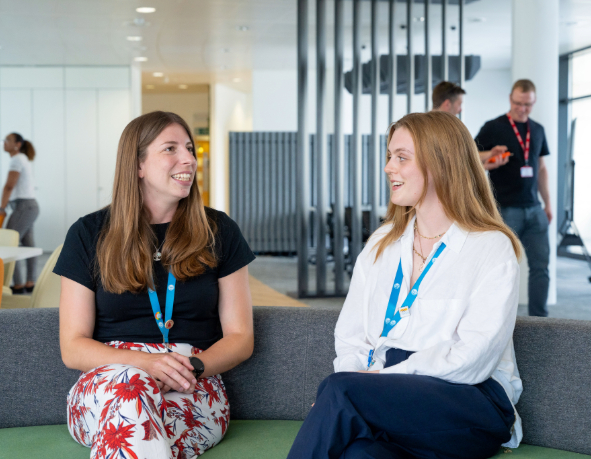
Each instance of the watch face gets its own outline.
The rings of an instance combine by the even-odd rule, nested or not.
[[[190,357],[190,362],[194,369],[192,372],[196,378],[198,378],[203,374],[204,370],[204,365],[202,361],[199,358],[195,357]]]

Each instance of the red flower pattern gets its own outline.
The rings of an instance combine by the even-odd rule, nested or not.
[[[68,395],[68,426],[71,434],[78,443],[92,447],[91,459],[134,459],[150,457],[146,451],[153,451],[153,447],[143,446],[143,442],[164,441],[167,448],[169,439],[174,441],[171,451],[172,459],[183,459],[199,455],[219,442],[227,430],[230,414],[226,391],[220,376],[199,379],[192,396],[172,391],[162,395],[154,379],[141,370],[123,365],[104,365],[83,374]],[[129,349],[152,353],[166,351],[165,347],[158,343],[152,344],[113,342],[107,344],[120,349]],[[176,352],[195,355],[203,351],[183,344],[172,345]]]

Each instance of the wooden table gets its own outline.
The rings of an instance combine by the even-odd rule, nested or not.
[[[15,261],[34,257],[39,256],[43,254],[43,249],[36,247],[16,247],[0,246],[0,257],[5,264]]]

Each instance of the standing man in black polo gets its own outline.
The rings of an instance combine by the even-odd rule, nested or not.
[[[518,80],[513,86],[510,96],[510,109],[508,113],[486,123],[481,129],[475,140],[480,151],[481,159],[485,160],[501,148],[513,153],[506,165],[490,171],[490,178],[497,201],[506,224],[512,228],[521,240],[527,254],[529,269],[528,293],[529,297],[529,314],[533,316],[548,316],[547,303],[549,284],[549,272],[548,268],[550,251],[548,233],[549,222],[553,219],[548,182],[548,174],[543,157],[549,154],[544,128],[528,117],[536,101],[536,86],[529,80]],[[543,210],[538,197],[538,191],[544,203]]]

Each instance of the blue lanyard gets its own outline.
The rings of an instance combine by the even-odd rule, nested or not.
[[[441,244],[415,283],[398,311],[396,309],[398,301],[403,278],[402,265],[400,259],[385,317],[383,330],[380,336],[385,337],[402,318],[409,315],[409,311],[413,304],[417,296],[422,281],[434,263],[446,247],[444,243]],[[373,356],[375,350],[371,350],[368,359],[368,369],[374,363]]]
[[[169,272],[167,289],[166,294],[166,299],[165,322],[162,321],[162,315],[157,294],[154,290],[148,288],[149,297],[156,322],[163,336],[164,343],[168,346],[168,336],[170,328],[174,325],[172,318],[175,289],[176,279],[171,272]]]

